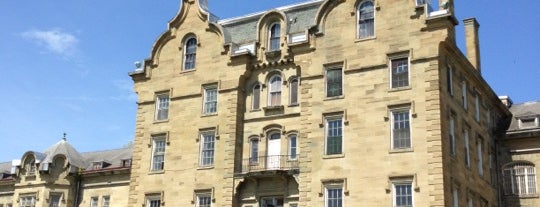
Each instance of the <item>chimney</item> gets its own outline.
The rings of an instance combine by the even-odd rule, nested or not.
[[[465,28],[465,40],[466,44],[467,56],[468,59],[477,70],[481,73],[480,50],[479,39],[478,30],[480,25],[479,24],[475,18],[469,18],[464,20],[463,20]]]
[[[509,96],[499,96],[499,98],[504,105],[508,108],[511,108],[512,104],[513,106],[513,101],[511,100]]]

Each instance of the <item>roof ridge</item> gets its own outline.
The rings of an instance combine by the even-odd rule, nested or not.
[[[82,152],[80,153],[81,155],[84,154],[96,153],[103,152],[116,151],[121,150],[125,150],[132,149],[132,147],[121,147],[123,148],[110,149],[100,150],[94,151]]]

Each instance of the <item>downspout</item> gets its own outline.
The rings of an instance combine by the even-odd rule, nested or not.
[[[80,203],[80,194],[82,191],[81,187],[82,177],[82,171],[83,170],[79,169],[76,178],[75,176],[76,181],[75,198],[75,207],[78,207]]]

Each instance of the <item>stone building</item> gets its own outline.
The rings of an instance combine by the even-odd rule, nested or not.
[[[505,156],[502,160],[501,164],[503,187],[501,194],[505,202],[505,206],[511,207],[528,206],[540,206],[540,200],[538,197],[538,185],[536,173],[540,162],[540,102],[536,101],[519,104],[513,104],[510,100],[505,97],[506,102],[510,109],[513,115],[511,122],[501,146],[501,153]]]
[[[96,152],[80,153],[67,142],[65,138],[43,152],[31,151],[26,152],[20,159],[5,163],[0,163],[0,207],[71,207],[75,206],[106,207],[118,207],[127,206],[129,185],[132,148],[126,148]]]
[[[501,206],[498,194],[496,144],[504,135],[504,120],[511,115],[481,75],[478,35],[478,24],[475,19],[464,20],[467,47],[466,56],[456,47],[455,28],[458,23],[454,15],[452,0],[440,0],[436,9],[423,1],[405,0],[314,0],[239,17],[220,20],[210,13],[205,0],[183,0],[178,14],[168,23],[168,28],[156,41],[149,57],[140,68],[130,74],[138,97],[138,107],[129,199],[129,206],[180,206],[297,207],[324,206],[328,207],[359,206]]]

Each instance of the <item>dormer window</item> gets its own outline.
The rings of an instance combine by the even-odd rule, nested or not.
[[[131,167],[131,159],[125,159],[121,161],[122,167]]]
[[[24,165],[26,171],[26,175],[34,175],[36,170],[36,165],[34,157],[28,157],[25,162]]]
[[[269,51],[276,51],[280,50],[280,43],[281,25],[278,23],[273,23],[269,28],[269,43],[268,48],[269,46]]]
[[[106,167],[110,166],[110,164],[104,161],[95,161],[97,162],[92,162],[92,170],[97,170],[102,169]]]
[[[539,126],[539,118],[537,117],[527,117],[525,118],[519,118],[519,128],[522,129],[530,128],[534,128]]]

